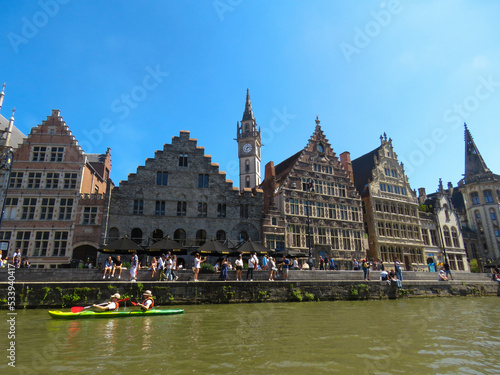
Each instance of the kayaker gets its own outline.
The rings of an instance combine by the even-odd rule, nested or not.
[[[137,306],[140,306],[142,310],[148,310],[153,308],[154,306],[154,300],[152,296],[152,294],[150,290],[145,290],[147,291],[144,291],[143,295],[145,298],[143,302],[141,303],[137,303]]]
[[[118,301],[120,298],[120,294],[116,293],[111,296],[111,302],[104,306],[100,305],[93,304],[93,307],[96,308],[101,311],[118,311],[119,305]]]

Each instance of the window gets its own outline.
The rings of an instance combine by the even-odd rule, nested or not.
[[[447,247],[451,247],[451,241],[450,232],[447,226],[444,226],[443,228],[443,232],[445,243]]]
[[[208,188],[209,186],[209,175],[207,174],[199,174],[198,177],[198,187],[201,188]]]
[[[457,248],[461,247],[460,246],[459,241],[457,228],[453,227],[451,229],[452,238],[453,242],[453,246]]]
[[[392,193],[394,192],[393,187],[392,185],[387,185],[387,191],[391,193]]]
[[[390,177],[391,176],[390,169],[388,168],[384,168],[384,173],[385,175]]]
[[[406,188],[401,188],[401,195],[407,195],[406,190]]]
[[[157,185],[166,186],[168,185],[168,172],[164,172],[158,171],[157,174]]]
[[[245,218],[245,219],[249,217],[249,206],[247,205],[240,205],[240,218]]]
[[[188,154],[183,153],[185,154],[179,154],[179,166],[182,167],[188,167]]]
[[[329,218],[332,219],[336,219],[337,215],[336,214],[336,205],[334,204],[329,204],[328,206]]]
[[[400,238],[398,237],[400,237],[399,224],[395,223],[393,223],[393,225],[394,237]]]
[[[296,199],[290,199],[290,213],[293,215],[298,215],[299,213],[299,207],[298,200]]]
[[[165,208],[166,202],[164,201],[156,201],[155,204],[155,215],[158,216],[165,216]]]
[[[362,231],[355,231],[353,232],[354,238],[354,247],[356,251],[358,251],[362,250],[361,232]]]
[[[344,185],[338,185],[339,192],[339,196],[342,197],[346,197],[346,186]]]
[[[55,203],[55,198],[42,198],[42,201],[40,211],[40,220],[52,220],[54,215]]]
[[[496,237],[500,237],[500,231],[497,227],[495,230],[494,228],[494,232]]]
[[[342,230],[342,235],[343,249],[345,250],[349,250],[351,249],[350,236],[350,231],[348,230]]]
[[[387,190],[386,184],[380,183],[380,190],[386,192],[384,191],[388,191]]]
[[[300,231],[301,233],[300,226],[298,225],[291,224],[293,225],[290,225],[289,229],[291,233],[292,239],[291,243],[292,247],[300,247],[301,245],[301,236]]]
[[[492,221],[496,221],[496,214],[494,209],[490,209],[490,216]]]
[[[64,189],[75,189],[77,185],[77,173],[65,173],[64,176]]]
[[[42,146],[34,146],[33,149],[31,161],[36,162],[41,162],[45,161],[45,157],[47,148]]]
[[[351,220],[354,221],[359,221],[359,208],[357,207],[351,207]]]
[[[339,230],[337,229],[331,229],[330,231],[331,237],[331,241],[332,249],[339,249]]]
[[[250,162],[251,161],[247,160],[245,162],[245,172],[249,172],[250,170]]]
[[[217,207],[217,217],[226,217],[226,204],[221,204],[219,203]]]
[[[477,205],[480,204],[479,194],[476,192],[472,192],[471,195],[471,197],[473,205]]]
[[[22,188],[23,172],[12,172],[10,176],[9,187],[10,188]]]
[[[28,174],[28,181],[27,188],[30,189],[38,189],[40,188],[41,180],[41,176],[42,176],[41,172],[31,172],[29,173]]]
[[[137,199],[135,200],[134,201],[133,210],[133,214],[136,215],[143,215],[144,203],[145,202],[141,199]]]
[[[48,172],[46,175],[45,184],[45,188],[48,189],[56,189],[58,188],[59,178],[59,173]]]
[[[384,223],[382,222],[378,222],[378,232],[379,236],[385,236],[385,230]]]
[[[61,162],[63,161],[64,147],[52,147],[51,150],[51,154],[50,161],[53,162]]]
[[[174,233],[174,240],[184,246],[186,242],[186,234],[185,230],[181,229],[177,229]]]
[[[326,228],[322,227],[318,227],[317,229],[318,233],[318,243],[321,244],[325,244],[327,243]]]
[[[187,202],[183,201],[179,201],[178,203],[177,201],[177,216],[186,216],[186,212]]]
[[[392,237],[392,227],[391,223],[387,222],[385,224],[386,233],[388,237],[389,236]]]
[[[3,218],[9,220],[14,220],[16,217],[17,212],[18,198],[10,198],[10,197],[5,199],[5,209],[4,211]]]
[[[422,228],[422,238],[425,245],[430,245],[429,237],[428,232],[428,230]]]
[[[391,172],[391,176],[395,178],[399,177],[398,176],[397,170],[392,169]]]
[[[245,178],[245,187],[250,188],[250,178],[251,177],[247,176]]]
[[[339,205],[340,220],[348,220],[347,206],[343,205]]]
[[[32,220],[34,219],[34,215],[37,202],[37,198],[24,198],[23,200],[22,215],[21,219],[24,220]]]
[[[68,232],[66,232],[56,231],[54,235],[54,248],[52,254],[52,256],[63,256],[66,254],[68,238]]]
[[[71,218],[73,202],[73,199],[66,198],[62,198],[60,201],[59,214],[59,220],[70,220]]]
[[[37,231],[35,234],[35,241],[33,253],[33,256],[45,256],[47,255],[47,251],[50,234],[50,232],[48,231]]]
[[[492,192],[491,190],[486,190],[483,192],[485,203],[494,203],[493,199]]]
[[[31,232],[27,231],[18,231],[16,235],[16,249],[20,249],[21,251],[22,256],[27,256],[29,245],[30,240]]]
[[[223,230],[218,230],[216,234],[216,240],[221,241],[225,241],[226,239],[226,232]]]
[[[207,217],[207,203],[203,202],[199,202],[198,205],[198,217]]]
[[[316,216],[319,217],[324,217],[324,203],[320,202],[317,202],[316,205]]]
[[[271,220],[271,225],[276,226],[278,225],[278,221],[276,217],[272,217]]]
[[[84,207],[83,220],[83,224],[96,224],[96,220],[98,209],[97,207]]]
[[[196,234],[196,244],[199,246],[203,245],[206,241],[206,231],[204,230],[198,230]]]

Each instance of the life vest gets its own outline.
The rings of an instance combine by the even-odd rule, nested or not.
[[[142,303],[142,305],[146,305],[145,304],[147,300],[151,300],[152,302],[148,309],[152,309],[154,306],[154,299],[151,297],[149,297],[145,299]]]
[[[119,304],[120,303],[116,302],[115,301],[116,307],[113,311],[118,311],[119,305]]]

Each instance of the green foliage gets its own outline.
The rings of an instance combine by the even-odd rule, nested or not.
[[[418,211],[426,212],[430,212],[430,210],[429,206],[425,205],[426,204],[421,204],[418,209],[420,210]]]
[[[204,262],[205,263],[201,263],[200,269],[200,273],[215,273],[215,267],[212,265],[208,263]]]
[[[270,296],[268,291],[259,291],[259,299],[261,300],[269,298]]]
[[[410,291],[407,289],[400,289],[399,288],[398,293],[400,297],[405,297],[409,296]]]
[[[142,295],[143,287],[144,289],[144,284],[140,283],[136,283],[137,289],[140,295],[141,293]]]
[[[358,296],[359,293],[358,290],[355,285],[351,285],[350,295],[353,296]]]
[[[477,259],[472,259],[469,264],[472,273],[479,273],[480,271]]]
[[[45,293],[41,301],[43,302],[44,301],[51,290],[51,288],[49,287],[43,287],[42,289]]]
[[[296,289],[292,290],[292,295],[295,301],[302,302],[303,298],[302,294],[300,289]]]
[[[363,292],[367,293],[369,290],[369,286],[366,284],[359,284],[358,287],[359,292],[360,292],[364,293]]]
[[[65,303],[72,303],[76,302],[80,300],[80,297],[75,291],[71,294],[62,295],[62,298]]]
[[[76,288],[75,287],[74,292],[79,293],[86,293],[91,291],[91,288],[85,287],[81,287],[83,288]]]
[[[315,295],[311,293],[306,292],[305,291],[304,296],[307,301],[314,301],[315,299]]]
[[[231,286],[223,286],[222,290],[223,294],[223,298],[227,301],[228,301],[234,297],[235,292],[232,290]]]

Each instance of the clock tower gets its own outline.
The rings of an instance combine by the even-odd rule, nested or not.
[[[244,188],[253,188],[261,184],[261,179],[260,165],[261,159],[261,136],[260,127],[258,130],[253,113],[250,99],[249,90],[247,89],[245,108],[241,122],[237,122],[237,137],[238,147],[239,169],[240,182],[239,185],[241,191]]]

